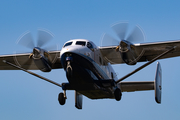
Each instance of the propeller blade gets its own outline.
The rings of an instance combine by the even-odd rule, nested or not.
[[[128,27],[128,23],[119,23],[114,25],[113,24],[112,28],[115,32],[119,38],[121,40],[125,40],[125,38],[127,31]]]
[[[56,44],[54,45],[43,47],[43,49],[49,52],[57,51],[58,49],[58,45]],[[56,62],[56,61],[58,57],[58,53],[56,52],[55,54],[51,54],[50,57],[52,63]]]
[[[33,60],[32,59],[28,59],[25,63],[22,64],[22,68],[26,69],[27,70],[31,67]]]
[[[145,39],[144,34],[140,27],[138,26],[137,25],[128,37],[127,40],[128,41],[132,43],[144,42]]]
[[[108,46],[118,46],[119,45],[119,41],[115,39],[109,35],[107,34],[103,34],[101,42],[101,47],[105,46],[103,47]],[[105,59],[112,64],[114,63],[106,57],[107,56],[111,55],[112,51],[110,52],[108,52],[105,56]]]
[[[119,45],[119,41],[115,39],[109,35],[108,34],[104,34],[102,38],[101,45],[102,46],[110,46],[108,45],[114,46],[118,46]]]
[[[45,49],[47,51],[54,51],[58,50],[58,45],[50,45],[52,46],[47,46],[42,48]]]
[[[16,55],[14,57],[14,61],[16,64],[16,65],[21,67],[25,69],[29,69],[32,63],[32,59],[29,58],[29,56],[23,56],[23,57],[18,55],[16,52]]]
[[[21,45],[28,48],[33,49],[35,47],[34,42],[32,36],[30,32],[27,32],[22,35],[21,36],[17,42],[17,44]]]
[[[45,30],[38,30],[38,34],[37,47],[41,47],[48,43],[48,42],[52,40],[53,36],[51,33]]]

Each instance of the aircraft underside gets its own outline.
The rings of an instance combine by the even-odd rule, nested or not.
[[[62,56],[61,61],[63,64],[64,69],[66,72],[66,76],[69,82],[70,83],[63,83],[62,86],[63,90],[75,90],[78,92],[91,99],[92,99],[113,98],[115,98],[114,97],[111,84],[112,84],[113,81],[112,80],[108,80],[108,77],[103,75],[103,70],[100,71],[100,69],[96,69],[97,66],[95,67],[91,59],[85,56],[79,54],[73,53],[66,53]],[[108,88],[103,86],[104,80],[107,80],[106,84],[109,84]],[[82,62],[79,62],[80,61]]]

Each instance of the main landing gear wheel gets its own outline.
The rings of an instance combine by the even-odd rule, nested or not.
[[[115,88],[117,89],[114,91],[114,94],[116,101],[120,101],[121,99],[122,94],[120,89],[119,88]]]
[[[59,93],[58,98],[58,102],[59,100],[60,105],[64,105],[66,101],[66,98],[64,97],[64,93]]]

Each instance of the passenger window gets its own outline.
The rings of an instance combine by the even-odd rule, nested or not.
[[[94,49],[93,50],[93,46],[89,41],[87,44],[87,47],[93,51]]]
[[[76,45],[80,45],[85,46],[86,42],[82,41],[78,41],[77,40]]]
[[[65,44],[64,47],[69,46],[73,43],[71,42],[69,42]]]

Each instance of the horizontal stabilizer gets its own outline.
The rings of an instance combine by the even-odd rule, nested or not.
[[[154,90],[154,81],[139,81],[137,82],[120,82],[119,84],[122,92],[130,92],[139,91],[150,90]]]

